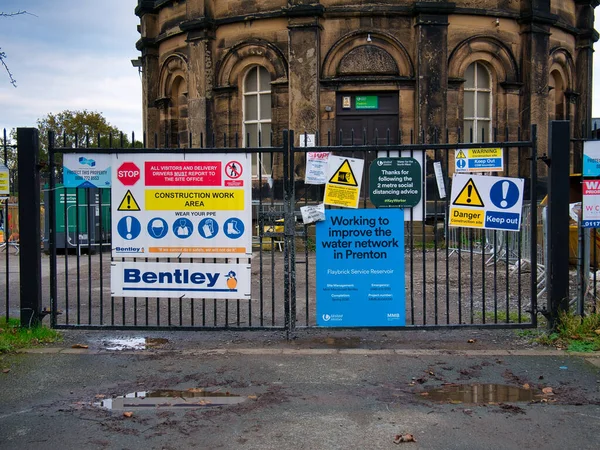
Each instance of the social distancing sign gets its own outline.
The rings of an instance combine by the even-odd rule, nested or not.
[[[518,231],[520,228],[523,198],[524,179],[515,178],[454,174],[452,185],[449,226]]]

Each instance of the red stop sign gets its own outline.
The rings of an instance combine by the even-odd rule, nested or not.
[[[118,180],[124,185],[127,186],[133,186],[140,178],[140,169],[132,162],[125,162],[118,168],[117,175]]]

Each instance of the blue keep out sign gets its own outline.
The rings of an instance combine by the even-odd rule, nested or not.
[[[405,326],[404,226],[404,211],[399,208],[374,209],[326,210],[326,221],[318,222],[316,228],[316,253],[317,325],[325,327],[351,327],[374,326],[388,327]]]
[[[500,209],[509,209],[516,205],[520,198],[520,190],[514,182],[505,179],[497,182],[490,188],[490,199],[494,206]]]

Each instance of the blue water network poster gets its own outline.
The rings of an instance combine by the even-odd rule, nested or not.
[[[316,273],[317,277],[317,326],[329,327],[405,326],[404,227],[404,214],[402,209],[387,209],[337,210],[326,210],[326,221],[318,222],[316,227],[317,255]]]

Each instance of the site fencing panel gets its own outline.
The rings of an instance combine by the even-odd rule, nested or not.
[[[381,156],[411,156],[422,158],[422,191],[426,198],[419,210],[408,210],[404,236],[406,328],[485,326],[490,327],[528,327],[537,325],[538,293],[543,291],[544,266],[539,211],[538,201],[544,192],[538,177],[535,135],[533,130],[526,141],[519,132],[506,132],[502,142],[463,143],[458,129],[451,144],[446,132],[444,144],[435,136],[427,143],[424,135],[390,138],[359,142],[332,134],[315,137],[316,147],[297,147],[293,131],[270,137],[269,145],[256,148],[239,148],[239,137],[201,138],[198,146],[186,148],[141,148],[128,144],[122,139],[119,147],[111,148],[57,146],[51,136],[49,151],[49,190],[45,249],[49,260],[51,319],[55,328],[123,328],[211,330],[224,329],[274,329],[290,331],[295,329],[316,327],[316,286],[318,250],[315,246],[315,225],[303,223],[299,207],[323,202],[324,186],[304,183],[304,162],[308,151],[319,151],[362,159],[365,163],[359,208],[374,208],[368,194],[370,162]],[[252,213],[253,247],[252,258],[240,260],[250,263],[252,276],[251,298],[244,300],[169,298],[136,298],[111,296],[110,264],[127,258],[111,258],[111,196],[89,189],[62,187],[60,158],[66,153],[95,153],[116,154],[133,152],[194,154],[199,153],[251,153],[257,169],[252,184]],[[518,232],[448,227],[447,220],[456,149],[502,148],[505,169],[496,175],[526,179],[522,224]],[[432,166],[440,162],[447,195],[444,199],[438,193]],[[168,262],[219,263],[219,258],[169,258]],[[128,258],[135,261],[150,262],[159,260],[150,258]],[[336,146],[336,141],[352,144]]]

